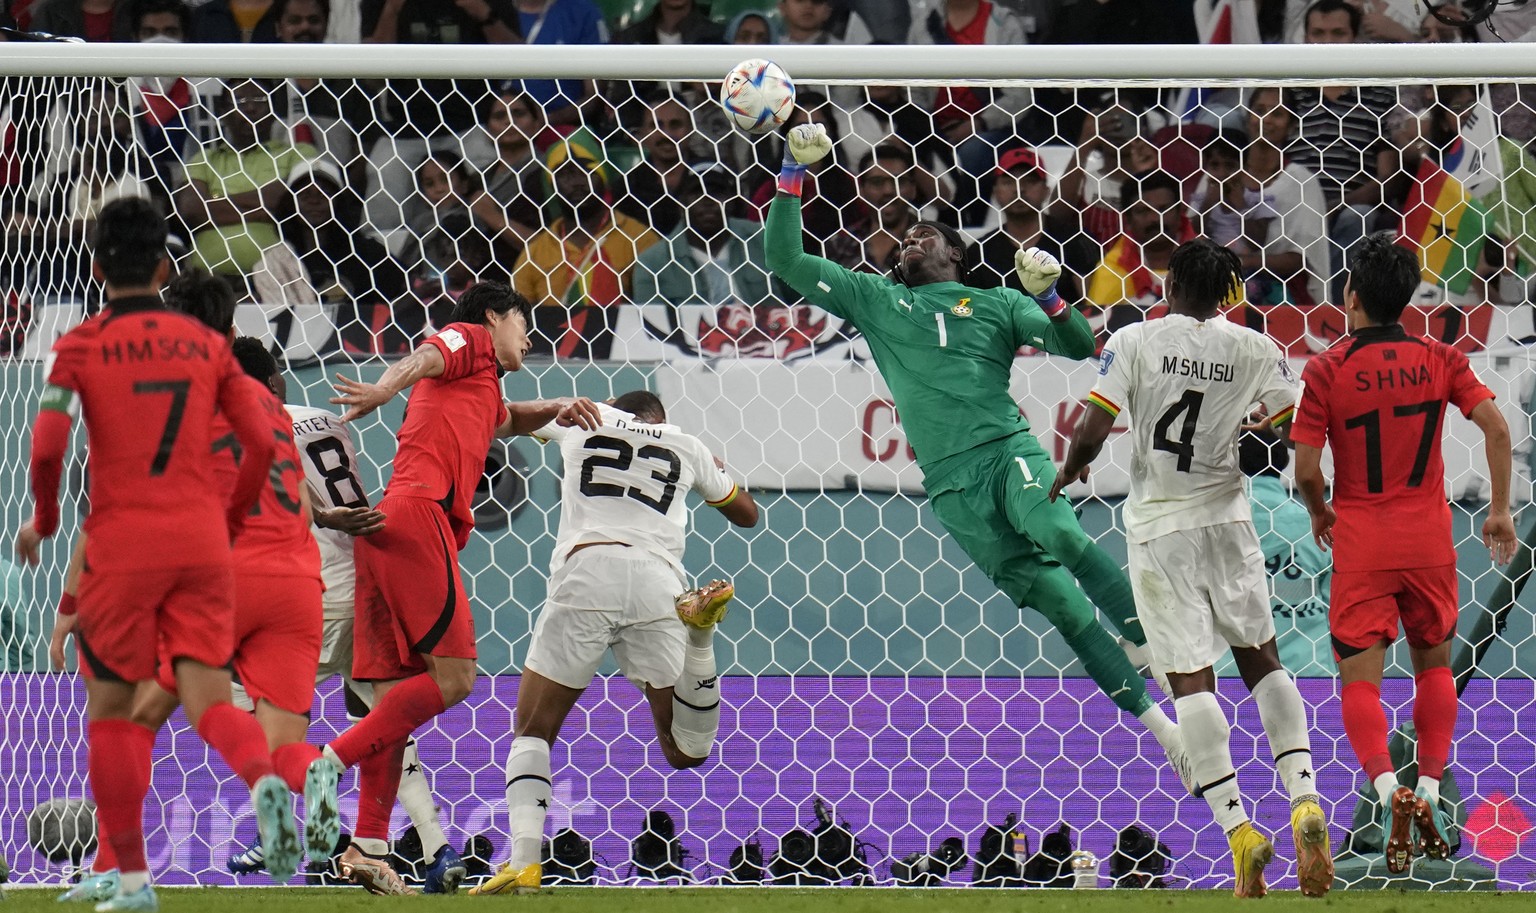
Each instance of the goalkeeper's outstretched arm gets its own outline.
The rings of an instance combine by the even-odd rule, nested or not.
[[[831,141],[822,125],[802,125],[791,129],[786,145],[783,168],[778,179],[778,190],[769,208],[764,230],[767,265],[773,274],[809,301],[844,319],[854,319],[861,285],[874,276],[867,274],[857,274],[832,261],[806,253],[803,243],[800,197],[804,178],[809,166],[831,152]]]

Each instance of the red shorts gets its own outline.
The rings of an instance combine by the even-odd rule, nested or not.
[[[307,577],[243,573],[235,575],[236,602],[235,643],[232,662],[235,680],[242,685],[252,702],[265,700],[280,709],[302,715],[311,711],[322,640],[321,581]],[[177,695],[173,655],[162,646],[156,677],[159,687]]]
[[[1389,643],[1397,638],[1399,621],[1410,645],[1421,650],[1447,641],[1456,632],[1459,602],[1456,566],[1452,564],[1430,568],[1344,572],[1334,571],[1330,586],[1330,629],[1334,643],[1335,658],[1339,660],[1342,646],[1346,656],[1384,642]]]
[[[473,620],[458,564],[455,538],[444,509],[433,500],[387,495],[376,508],[387,516],[384,530],[355,540],[356,588],[353,677],[365,681],[401,680],[427,670],[421,655],[475,659],[476,655]]]
[[[161,653],[171,660],[186,658],[214,668],[229,665],[234,645],[233,575],[228,563],[165,569],[147,569],[125,572],[83,571],[78,588],[76,641],[84,673],[90,678],[133,683],[154,678]]]

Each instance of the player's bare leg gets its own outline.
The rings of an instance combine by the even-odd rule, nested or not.
[[[515,715],[515,736],[506,762],[507,798],[512,845],[510,858],[491,878],[468,893],[476,896],[505,893],[522,894],[539,891],[542,879],[541,844],[551,796],[550,748],[583,690],[569,687],[525,668],[520,679]]]
[[[1280,661],[1274,638],[1257,647],[1249,648],[1232,647],[1232,654],[1243,680],[1257,703],[1276,768],[1290,798],[1293,838],[1296,850],[1297,874],[1302,893],[1308,896],[1323,896],[1332,888],[1334,868],[1326,819],[1316,789],[1305,706],[1293,680]]]
[[[1238,785],[1230,747],[1230,725],[1215,695],[1215,674],[1210,666],[1192,673],[1169,673],[1169,681],[1176,698],[1175,707],[1180,731],[1201,796],[1206,800],[1216,821],[1228,838],[1233,855],[1236,880],[1235,896],[1245,898],[1263,897],[1268,891],[1263,872],[1273,857],[1273,844],[1254,827],[1246,811]]]
[[[1338,659],[1342,690],[1342,717],[1347,736],[1363,770],[1375,788],[1381,806],[1380,817],[1383,850],[1389,873],[1398,874],[1408,870],[1415,849],[1412,830],[1416,803],[1413,791],[1399,783],[1391,761],[1388,745],[1388,724],[1379,692],[1387,643],[1378,643]]]
[[[1440,804],[1440,783],[1448,757],[1459,708],[1455,682],[1449,666],[1450,645],[1449,641],[1427,648],[1409,647],[1416,678],[1413,718],[1418,742],[1418,780],[1416,785],[1414,820],[1417,833],[1416,848],[1420,854],[1436,859],[1448,859],[1451,850],[1446,819]]]

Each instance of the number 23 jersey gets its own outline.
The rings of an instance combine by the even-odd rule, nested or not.
[[[1142,543],[1172,532],[1252,519],[1236,455],[1238,433],[1254,403],[1262,403],[1277,424],[1289,418],[1296,396],[1295,381],[1281,352],[1271,339],[1219,316],[1204,320],[1173,314],[1118,330],[1103,348],[1099,377],[1088,402],[1115,415],[1127,410],[1131,418],[1133,445],[1130,494],[1124,510],[1128,540]]]
[[[655,555],[683,575],[682,560],[690,513],[684,495],[692,488],[712,506],[725,506],[737,495],[737,485],[715,464],[712,454],[701,441],[671,424],[647,424],[622,411],[599,404],[604,424],[594,431],[548,424],[536,434],[537,438],[559,442],[563,461],[561,518],[550,572],[560,568],[573,548],[584,543],[618,541]]]

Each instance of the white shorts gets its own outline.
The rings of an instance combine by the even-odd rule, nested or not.
[[[350,612],[341,615],[327,605],[322,625],[322,639],[320,659],[315,681],[318,686],[337,674],[343,678],[345,687],[359,696],[365,705],[372,706],[372,688],[370,683],[352,681],[354,616]],[[234,683],[232,687],[232,703],[241,709],[249,711],[254,708],[240,683]]]
[[[1266,570],[1257,535],[1251,522],[1233,522],[1171,533],[1143,543],[1128,543],[1129,571],[1137,611],[1155,661],[1170,673],[1190,674],[1212,666],[1227,646],[1248,648],[1260,646],[1275,637]],[[1226,645],[1216,642],[1219,634]]]
[[[533,631],[524,667],[569,688],[583,689],[589,685],[610,646],[621,672],[639,687],[672,688],[682,671],[687,635],[675,609],[675,598],[685,590],[684,581],[671,565],[636,549],[615,545],[585,547],[569,558],[550,578],[548,598]]]

